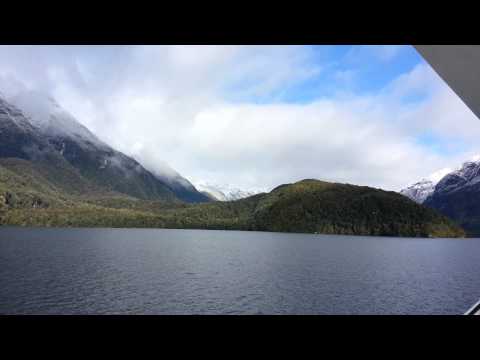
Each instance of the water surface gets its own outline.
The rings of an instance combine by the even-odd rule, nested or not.
[[[480,298],[480,239],[429,239],[316,235],[229,231],[135,229],[40,229],[0,228],[0,313],[7,314],[461,314]]]

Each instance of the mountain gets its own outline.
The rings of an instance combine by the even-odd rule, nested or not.
[[[48,143],[44,138],[40,136],[37,130],[28,120],[20,110],[0,97],[0,157],[3,158],[8,157],[23,158],[28,159],[32,154],[31,150],[35,149],[40,152],[49,147]]]
[[[255,229],[275,231],[294,231],[328,233],[359,235],[416,236],[463,236],[463,231],[450,220],[434,211],[415,203],[396,193],[368,187],[324,182],[316,180],[304,180],[296,183],[279,186],[261,200],[254,211],[252,223]]]
[[[435,188],[435,195],[453,193],[458,191],[463,190],[477,186],[480,181],[480,161],[467,161],[458,169],[446,175],[440,180]]]
[[[363,235],[412,236],[464,236],[463,230],[439,213],[416,203],[397,193],[367,187],[308,180],[279,186],[270,192],[258,194],[238,200],[233,199],[246,196],[247,192],[216,187],[215,191],[231,201],[208,202],[209,198],[176,172],[170,170],[169,174],[154,174],[134,159],[112,148],[99,139],[53,100],[37,93],[25,93],[8,101],[0,97],[0,224],[28,226],[72,226],[190,228],[271,231]],[[460,193],[455,188],[468,189],[476,187],[477,167],[469,165],[460,173],[437,184],[435,193],[441,184],[445,194]]]
[[[200,183],[195,186],[199,191],[210,197],[212,199],[218,201],[233,201],[245,198],[252,196],[261,192],[262,191],[256,190],[244,190],[227,185],[222,185],[206,183]]]
[[[0,158],[17,158],[41,164],[49,168],[56,164],[57,170],[68,171],[76,175],[77,179],[70,178],[71,182],[89,183],[89,187],[95,187],[106,192],[118,193],[145,200],[158,200],[172,202],[178,201],[195,202],[210,201],[210,199],[198,191],[179,175],[175,178],[167,179],[153,173],[145,168],[136,160],[112,148],[103,142],[65,110],[53,99],[37,92],[22,91],[9,99],[9,103],[4,99],[0,99]]]
[[[435,183],[430,180],[422,179],[422,180],[405,188],[400,191],[401,194],[420,204],[424,202],[428,196],[432,194],[435,188]]]
[[[209,195],[204,193],[198,189],[189,181],[173,170],[168,175],[162,174],[158,174],[155,172],[153,172],[159,179],[169,186],[178,198],[184,201],[189,203],[193,203],[208,202],[214,200]]]
[[[459,223],[469,234],[474,235],[480,234],[480,161],[467,161],[460,168],[448,174],[441,179],[435,187],[434,192],[425,200],[424,205],[435,209]]]
[[[450,220],[433,210],[420,205],[397,193],[361,186],[331,183],[315,180],[304,180],[293,184],[286,184],[276,188],[269,193],[258,194],[241,200],[225,202],[214,202],[199,204],[173,204],[163,207],[156,203],[139,200],[123,199],[103,201],[93,201],[71,204],[67,203],[32,207],[28,202],[27,206],[13,205],[11,200],[3,199],[3,216],[0,209],[0,221],[12,225],[38,226],[139,227],[211,229],[267,231],[360,235],[370,235],[424,237],[464,237],[464,231]],[[49,199],[37,202],[41,204],[48,203]]]

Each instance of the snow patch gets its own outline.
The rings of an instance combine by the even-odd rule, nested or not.
[[[194,186],[198,189],[196,190],[206,193],[210,195],[214,198],[219,201],[232,201],[241,199],[246,198],[265,191],[258,189],[252,189],[244,190],[224,184],[199,183]]]
[[[460,190],[460,189],[480,183],[480,155],[476,155],[470,160],[465,162],[459,167],[452,171],[450,168],[444,168],[430,175],[428,179],[424,179],[400,191],[400,193],[419,203],[423,203],[431,194],[438,193],[447,193]]]
[[[405,188],[400,191],[401,194],[420,204],[424,202],[427,198],[429,196],[434,192],[435,188],[435,183],[430,180],[422,179],[422,180]]]
[[[67,137],[84,144],[93,144],[98,147],[103,148],[107,146],[85,127],[80,123],[69,113],[58,104],[55,99],[48,95],[37,91],[28,90],[24,90],[13,95],[7,100],[22,110],[27,117],[29,122],[34,126],[40,129],[45,135],[54,136]]]

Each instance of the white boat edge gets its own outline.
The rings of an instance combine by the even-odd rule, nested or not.
[[[480,300],[474,304],[464,315],[480,315]]]

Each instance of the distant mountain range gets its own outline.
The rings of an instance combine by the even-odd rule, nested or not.
[[[259,190],[244,190],[227,185],[222,185],[206,183],[200,183],[196,185],[196,189],[214,200],[221,201],[233,201],[238,200],[252,196],[262,192],[264,192]]]
[[[437,210],[443,214],[456,221],[472,235],[480,235],[480,160],[464,162],[461,167],[449,173],[442,178],[436,184],[430,181],[421,181],[402,190],[401,193],[419,203]]]
[[[55,100],[38,93],[24,92],[8,99],[0,96],[0,224],[21,226],[140,227],[218,229],[399,236],[464,236],[463,230],[447,218],[433,210],[416,203],[397,193],[367,187],[308,180],[279,186],[268,193],[255,194],[251,191],[244,191],[227,186],[200,185],[198,189],[174,170],[168,174],[159,174],[146,168],[138,161],[114,149],[102,141],[61,107]],[[445,185],[450,194],[454,179],[458,186],[466,186],[472,181],[457,175]],[[476,173],[473,167],[469,173]]]

